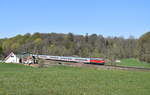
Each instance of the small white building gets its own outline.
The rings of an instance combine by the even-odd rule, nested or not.
[[[9,63],[20,63],[20,58],[12,52],[5,58],[4,62]]]

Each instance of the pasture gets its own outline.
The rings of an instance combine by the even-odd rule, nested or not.
[[[55,66],[47,68],[35,68],[27,66],[16,64],[6,64],[0,63],[0,95],[149,95],[150,93],[150,72],[134,71],[113,70],[90,69],[88,68],[71,67],[61,66]]]
[[[115,63],[116,65],[121,66],[133,67],[137,67],[150,68],[150,63],[142,62],[136,59],[132,58],[128,59],[122,59],[120,63]]]

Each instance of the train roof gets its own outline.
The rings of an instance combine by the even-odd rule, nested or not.
[[[88,58],[78,57],[66,56],[56,56],[44,55],[32,55],[38,57],[38,56],[42,56],[45,57],[43,56],[48,57],[59,57],[68,58],[72,58],[85,59],[98,60],[105,60],[102,58],[91,58],[93,57]]]

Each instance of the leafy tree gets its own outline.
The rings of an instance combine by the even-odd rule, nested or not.
[[[74,35],[71,33],[70,32],[67,36],[68,40],[72,42],[74,41]]]
[[[88,43],[89,39],[88,33],[86,33],[85,40],[86,43]]]
[[[139,53],[139,59],[142,61],[150,62],[150,32],[147,33],[140,37],[139,41],[138,39]]]
[[[3,49],[1,45],[0,48],[0,60],[3,56]]]
[[[88,57],[89,56],[89,52],[88,48],[82,48],[81,51],[81,56],[84,57]]]
[[[95,49],[90,56],[90,57],[94,57],[101,58],[104,56],[97,50],[99,49]]]
[[[35,45],[34,49],[36,52],[36,54],[42,54],[42,44],[41,46],[42,42],[42,39],[40,38],[36,38],[34,41],[34,45]]]

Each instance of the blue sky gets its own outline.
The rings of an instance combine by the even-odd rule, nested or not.
[[[104,36],[121,36],[128,37],[131,35],[136,37],[137,38],[141,36],[144,32],[150,31],[150,0],[0,0],[0,38],[9,37],[16,36],[14,35],[21,34],[38,32],[51,33],[49,32],[66,33],[71,32],[75,34],[81,34],[85,35],[87,33],[91,34],[93,33],[100,34]]]

